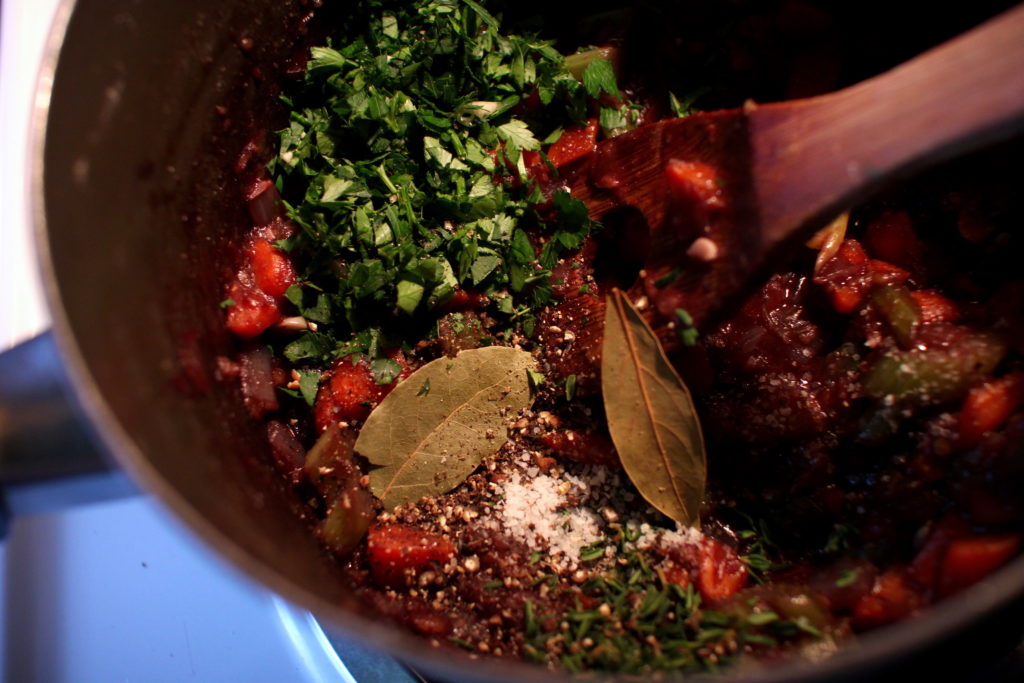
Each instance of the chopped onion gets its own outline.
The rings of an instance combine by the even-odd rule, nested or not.
[[[359,488],[344,490],[330,507],[325,518],[319,528],[320,537],[334,553],[343,557],[351,553],[366,533],[374,516],[373,499],[369,492]]]
[[[283,332],[292,332],[290,333],[305,331],[311,328],[308,321],[303,316],[291,316],[282,318],[279,322],[275,324],[274,329]]]
[[[849,212],[844,212],[825,227],[820,230],[806,243],[811,248],[820,250],[816,262],[814,269],[815,274],[834,256],[845,238],[849,219]]]
[[[286,472],[291,472],[302,467],[305,460],[305,450],[291,429],[280,421],[272,420],[266,423],[266,432],[275,462],[280,469]]]
[[[274,184],[268,180],[262,180],[254,183],[246,194],[247,204],[251,218],[257,226],[265,226],[273,223],[275,219],[283,217],[281,206],[280,196]]]
[[[241,392],[246,406],[250,414],[255,418],[261,417],[266,413],[277,409],[279,405],[273,383],[272,358],[270,350],[264,347],[255,347],[239,354]]]

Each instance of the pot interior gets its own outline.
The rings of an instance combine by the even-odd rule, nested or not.
[[[339,7],[323,9],[311,23],[305,20],[314,3],[176,1],[144,4],[118,0],[110,2],[79,2],[70,13],[55,72],[35,188],[49,292],[57,332],[81,400],[105,442],[123,466],[217,550],[284,597],[309,608],[346,633],[439,671],[477,679],[519,680],[542,675],[533,667],[454,660],[431,650],[425,643],[376,621],[349,594],[337,563],[325,554],[300,515],[302,507],[273,468],[263,430],[248,418],[235,383],[218,381],[218,356],[229,356],[234,348],[218,306],[233,268],[234,248],[251,225],[233,166],[246,143],[282,126],[277,96],[283,75]],[[855,50],[862,56],[840,78],[851,83],[879,72],[995,13],[997,3],[974,3],[960,14],[942,12],[932,26],[922,27],[919,15],[874,2],[851,9],[825,33],[806,26],[792,34],[791,52]],[[937,622],[959,627],[1024,590],[1024,565],[1019,561],[980,592],[937,608],[935,616],[900,626],[811,671],[804,667],[766,675],[801,680],[890,664],[901,650],[913,651],[951,631]],[[788,76],[752,67],[731,84],[734,98],[776,99]],[[663,67],[683,57],[668,40],[680,26],[650,26],[643,30],[662,34],[642,58]],[[685,2],[677,10],[691,34],[713,8]],[[576,6],[565,5],[556,21],[548,12],[548,25],[575,26]],[[713,104],[735,105],[728,95]]]

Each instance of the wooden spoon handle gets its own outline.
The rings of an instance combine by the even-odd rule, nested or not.
[[[1024,127],[1024,5],[1020,5],[972,30],[884,74],[830,95],[786,103],[749,107],[748,113],[755,191],[759,203],[765,245],[782,241],[800,224],[825,219],[877,189],[884,182],[918,168],[992,142]]]

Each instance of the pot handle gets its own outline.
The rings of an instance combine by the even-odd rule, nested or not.
[[[127,477],[113,466],[111,461],[99,447],[99,442],[75,403],[61,358],[51,333],[46,332],[0,354],[0,515],[0,537],[6,534],[8,516],[54,512],[65,507],[135,494],[137,490]]]

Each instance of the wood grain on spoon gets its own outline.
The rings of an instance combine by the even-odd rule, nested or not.
[[[698,323],[714,315],[722,301],[738,293],[769,264],[839,212],[909,172],[1006,137],[1024,127],[1024,9],[1022,5],[879,76],[835,93],[813,98],[696,115],[649,125],[600,144],[584,165],[565,180],[574,197],[583,199],[596,219],[624,206],[640,210],[651,229],[651,247],[645,269],[664,269],[670,264],[683,265],[683,276],[676,285],[685,295],[685,307]],[[711,206],[702,201],[700,181],[689,192],[670,182],[665,169],[673,159],[713,173],[715,199]]]

